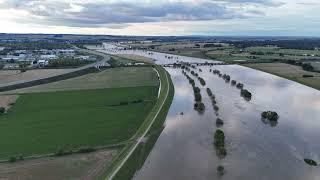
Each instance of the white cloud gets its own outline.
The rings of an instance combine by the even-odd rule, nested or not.
[[[209,35],[317,35],[320,27],[320,14],[317,9],[320,9],[320,3],[316,0],[282,0],[278,1],[270,0],[161,0],[157,1],[147,0],[139,0],[135,1],[125,0],[112,0],[108,1],[100,0],[41,0],[0,0],[0,23],[2,23],[2,32],[29,32],[62,33],[109,34],[152,35],[190,35],[194,34]]]

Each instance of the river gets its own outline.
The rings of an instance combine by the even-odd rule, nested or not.
[[[206,86],[201,86],[196,78],[187,73],[195,79],[197,86],[201,88],[202,98],[207,110],[203,113],[198,113],[193,108],[194,98],[192,86],[188,82],[181,69],[173,68],[165,68],[170,73],[175,89],[174,98],[165,122],[165,127],[141,169],[135,175],[133,179],[140,180],[190,180],[208,180],[216,179],[233,180],[237,179],[252,180],[283,180],[287,179],[294,180],[320,180],[320,167],[310,167],[304,162],[304,158],[310,158],[320,163],[320,91],[280,77],[238,65],[217,65],[211,67],[200,66],[203,72],[196,71],[206,82]],[[117,50],[106,50],[114,54],[122,53],[139,55],[155,59],[157,64],[173,63],[177,60],[185,62],[204,62],[208,60],[137,50],[133,51]],[[217,117],[223,119],[224,125],[220,128],[225,132],[227,156],[223,158],[217,156],[213,143],[213,135],[217,128],[215,122]],[[224,73],[229,74],[231,78],[244,84],[244,88],[249,90],[252,94],[252,98],[249,102],[240,96],[240,90],[213,74],[209,69],[217,69]],[[276,111],[280,117],[277,123],[261,119],[261,112],[267,110]],[[211,89],[216,97],[217,103],[220,109],[217,115],[214,111],[209,97],[206,92],[207,86]],[[217,166],[224,166],[224,175],[217,173]],[[167,56],[174,56],[169,60]]]
[[[175,87],[175,93],[172,105],[167,116],[164,129],[144,164],[142,168],[135,174],[134,179],[141,180],[151,180],[202,179],[221,179],[232,180],[236,179],[257,180],[282,180],[286,179],[295,180],[320,180],[320,167],[311,167],[304,162],[303,158],[311,158],[320,162],[320,91],[305,86],[270,74],[237,65],[220,65],[211,67],[197,67],[204,71],[198,73],[206,82],[207,86],[201,86],[195,78],[198,87],[201,87],[201,92],[206,109],[203,115],[193,110],[194,97],[192,88],[185,76],[181,73],[181,69],[167,68]],[[215,121],[217,116],[213,110],[211,102],[206,92],[207,87],[211,88],[216,97],[220,109],[218,116],[224,120],[223,130],[226,136],[227,157],[223,158],[217,157],[213,143],[213,135],[216,129]],[[240,90],[208,71],[211,69],[218,69],[223,73],[229,74],[231,78],[244,83],[246,89],[253,93],[251,101],[247,101],[240,96]],[[275,110],[280,116],[278,123],[271,123],[260,119],[260,113],[266,110]],[[216,170],[218,165],[223,165],[225,169],[224,175],[219,175]],[[185,114],[180,115],[181,111]]]

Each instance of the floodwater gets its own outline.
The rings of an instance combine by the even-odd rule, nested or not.
[[[97,51],[109,54],[116,54],[114,55],[121,54],[131,54],[135,55],[142,56],[153,59],[154,60],[156,64],[160,64],[162,65],[166,64],[170,64],[178,62],[200,63],[210,62],[211,63],[216,63],[220,64],[222,62],[220,61],[216,61],[198,58],[182,56],[169,54],[156,52],[151,51],[139,50],[127,50],[109,49],[102,49]]]
[[[165,122],[165,127],[143,166],[135,175],[133,179],[142,180],[176,180],[180,179],[193,180],[221,179],[230,180],[240,179],[247,180],[283,180],[287,179],[294,180],[320,180],[320,168],[307,165],[302,159],[310,158],[320,163],[320,91],[299,84],[267,73],[236,65],[220,65],[211,67],[198,67],[204,72],[197,72],[206,82],[207,86],[201,86],[196,78],[187,73],[196,80],[197,86],[201,88],[202,100],[206,107],[205,112],[201,114],[193,110],[194,97],[192,88],[189,84],[186,77],[181,73],[181,69],[167,68],[172,78],[175,88],[174,99]],[[227,154],[226,158],[218,158],[213,144],[213,135],[216,129],[215,121],[217,117],[214,111],[210,100],[206,92],[208,86],[215,95],[219,111],[218,117],[224,120],[224,125],[220,128],[225,132]],[[208,71],[211,69],[218,69],[223,73],[229,74],[231,78],[244,83],[244,88],[249,90],[253,95],[251,101],[244,100],[240,95],[240,90]],[[266,110],[274,110],[281,116],[276,124],[261,120],[260,113]],[[216,168],[222,164],[225,169],[224,175],[218,175]],[[185,114],[180,115],[181,111]]]

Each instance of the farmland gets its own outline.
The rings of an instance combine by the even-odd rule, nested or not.
[[[304,71],[301,67],[296,66],[287,64],[279,63],[257,63],[253,64],[245,64],[245,66],[267,72],[282,77],[301,83],[314,88],[320,90],[320,73]],[[303,77],[303,75],[311,75],[315,77]]]
[[[96,152],[81,154],[75,154],[56,158],[48,157],[37,159],[26,160],[19,163],[0,163],[0,175],[1,179],[31,179],[35,180],[52,179],[92,179],[99,174],[100,168],[105,168],[110,162],[117,152],[116,150],[101,150]]]
[[[232,44],[224,43],[206,43],[189,42],[185,43],[171,43],[137,44],[130,44],[130,46],[134,48],[147,49],[154,51],[186,56],[208,59],[223,61],[231,62],[246,61],[263,61],[263,62],[267,61],[269,62],[275,60],[307,60],[311,58],[313,59],[320,60],[320,52],[315,50],[300,50],[294,49],[280,48],[276,46],[254,46],[243,48],[238,47]]]
[[[121,67],[117,68],[112,68],[104,70],[100,72],[94,73],[89,74],[78,77],[56,82],[25,88],[15,90],[6,92],[3,92],[3,94],[28,93],[37,92],[62,91],[69,90],[98,89],[120,87],[125,87],[148,86],[156,86],[158,82],[156,72],[152,68],[148,67]]]
[[[128,140],[137,130],[154,104],[157,93],[157,86],[146,86],[144,87],[135,87],[91,90],[60,92],[22,94],[7,114],[0,117],[0,130],[1,132],[0,143],[1,148],[0,153],[0,159],[6,159],[10,157],[19,155],[28,156],[38,154],[56,153],[59,149],[68,150],[75,149],[86,146],[105,146],[110,145]],[[130,102],[121,106],[120,102]],[[137,103],[131,103],[138,100],[144,101]]]
[[[71,69],[38,69],[36,70],[29,70],[23,73],[17,70],[1,70],[0,73],[0,84],[4,84],[9,83],[20,81],[27,81],[39,78],[44,78],[57,75],[66,73],[71,71]]]

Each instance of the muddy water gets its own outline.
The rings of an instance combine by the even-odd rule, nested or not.
[[[229,74],[231,78],[243,82],[246,88],[254,94],[250,103],[239,96],[241,91],[209,72],[210,67],[200,67],[203,71],[198,73],[208,84],[203,87],[197,81],[197,86],[202,87],[201,92],[206,109],[202,115],[193,110],[194,97],[192,89],[187,80],[182,74],[180,69],[167,68],[171,75],[175,88],[175,96],[165,123],[165,128],[159,138],[141,170],[137,172],[134,178],[139,180],[188,179],[221,179],[232,180],[236,179],[257,180],[282,180],[286,179],[295,180],[320,180],[320,167],[311,167],[303,162],[303,158],[312,158],[320,163],[320,91],[316,90],[282,78],[244,67],[243,66],[215,66],[211,69],[218,69],[225,73]],[[220,108],[218,116],[224,120],[223,130],[226,136],[227,156],[223,159],[217,158],[213,144],[213,134],[216,129],[215,123],[216,117],[209,99],[205,90],[206,86],[210,88],[216,96],[217,101]],[[277,124],[272,124],[261,120],[260,113],[265,110],[276,110],[280,117]],[[216,169],[218,165],[223,165],[226,173],[222,176],[218,175]],[[184,111],[184,115],[179,114]]]

